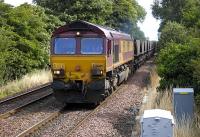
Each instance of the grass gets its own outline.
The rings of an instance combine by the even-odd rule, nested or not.
[[[151,109],[162,109],[170,111],[171,111],[173,115],[172,95],[172,90],[168,89],[162,92],[157,92],[157,90],[156,90],[159,85],[159,81],[160,79],[156,72],[156,68],[154,66],[152,69],[150,78],[151,82],[145,91],[147,96],[148,96],[146,103],[143,104],[139,113],[140,115],[141,116],[144,112],[144,110]],[[179,123],[175,123],[174,130],[174,137],[199,137],[200,135],[200,110],[197,110],[198,106],[194,109],[196,110],[195,115],[193,120],[184,119],[184,117]],[[136,128],[138,131],[140,127],[137,124]]]
[[[21,79],[10,82],[5,85],[1,87],[0,88],[0,99],[4,98],[11,95],[16,94],[16,93],[24,91],[28,89],[33,88],[38,86],[49,82],[53,80],[52,79],[51,72],[48,70],[38,70],[36,71],[26,75]]]

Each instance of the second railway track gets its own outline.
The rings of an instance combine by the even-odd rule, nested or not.
[[[25,107],[15,114],[12,115],[7,118],[1,119],[0,120],[0,136],[4,136],[15,137],[23,131],[24,131],[28,129],[39,122],[45,119],[51,115],[55,112],[57,112],[63,105],[56,102],[55,98],[52,96],[50,96],[46,98],[36,102],[26,107]]]
[[[60,105],[60,107],[54,106],[52,107],[50,106],[55,104],[55,98],[51,97],[50,101],[44,100],[40,101],[37,103],[35,103],[29,107],[27,107],[15,115],[4,120],[0,120],[1,128],[0,130],[2,134],[0,136],[16,136],[20,137],[27,136],[32,136],[36,137],[41,136],[72,136],[75,134],[80,133],[80,129],[82,129],[84,134],[85,127],[84,129],[80,128],[92,120],[96,120],[95,124],[97,124],[105,121],[100,122],[101,116],[99,113],[108,113],[110,118],[110,111],[113,111],[113,115],[115,118],[117,112],[120,111],[124,104],[128,105],[125,112],[129,111],[130,101],[135,103],[136,106],[141,100],[140,95],[142,98],[142,93],[138,92],[141,90],[138,86],[137,88],[138,83],[141,83],[140,86],[144,85],[144,80],[148,75],[150,73],[142,71],[143,73],[139,72],[126,84],[121,85],[114,93],[103,101],[97,108],[88,110],[88,109],[77,108],[72,110],[66,109],[63,110],[63,105]],[[92,122],[90,126],[91,128],[95,125]],[[146,77],[141,78],[140,76],[141,74]],[[121,120],[116,122],[116,124],[119,124]],[[39,106],[39,102],[44,102]],[[124,95],[122,96],[119,99],[119,95]],[[7,130],[9,126],[12,127],[8,130]],[[115,107],[114,111],[112,110],[114,106]],[[143,67],[144,70],[148,68]],[[108,118],[107,121],[112,120]],[[111,110],[107,110],[111,107]],[[22,127],[16,127],[20,125]],[[88,133],[89,130],[85,131]],[[126,100],[121,100],[124,98]],[[101,115],[103,116],[104,117],[105,114]],[[95,118],[98,117],[98,120]],[[117,102],[114,101],[119,101]]]
[[[47,83],[47,84],[42,85],[38,87],[34,88],[31,89],[21,93],[22,94],[15,95],[11,97],[9,97],[0,101],[0,119],[2,118],[6,118],[13,114],[17,112],[24,107],[29,105],[40,100],[49,96],[53,94],[52,93],[50,86],[51,86],[51,83]]]

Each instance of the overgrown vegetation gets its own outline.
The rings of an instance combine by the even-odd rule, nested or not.
[[[159,40],[160,52],[157,61],[158,69],[158,73],[161,78],[160,87],[158,88],[162,90],[167,88],[171,85],[174,87],[193,87],[195,90],[196,99],[197,103],[199,102],[200,90],[200,47],[200,0],[183,0],[175,1],[161,0],[156,0],[152,6],[153,12],[154,17],[161,20],[161,27],[160,25],[161,36]]]
[[[37,69],[42,69],[46,67],[49,62],[49,46],[51,34],[53,30],[57,27],[75,20],[83,20],[102,25],[106,25],[125,32],[129,33],[136,38],[144,39],[144,35],[137,26],[137,21],[143,21],[146,13],[142,7],[134,0],[67,0],[63,1],[57,0],[34,0],[36,5],[23,4],[17,7],[13,7],[2,0],[0,0],[0,86],[4,85],[8,82],[14,80],[19,79],[26,74],[31,72]]]
[[[7,83],[7,85],[0,87],[0,99],[17,93],[18,92],[24,91],[29,89],[32,88],[36,87],[40,85],[45,84],[52,81],[52,76],[50,71],[46,70],[39,70],[29,73],[21,78],[20,80],[17,80]]]
[[[45,14],[45,10],[39,6],[35,6],[24,4],[18,7],[13,7],[7,4],[0,0],[0,85],[2,85],[9,81],[21,78],[24,75],[31,72],[36,69],[40,69],[45,68],[49,61],[48,57],[48,53],[50,37],[51,32],[53,31],[55,27],[61,25],[62,23],[58,18],[52,15]]]
[[[160,79],[156,71],[156,67],[155,66],[151,68],[150,83],[147,90],[145,90],[147,96],[147,100],[146,103],[143,104],[140,110],[140,117],[144,112],[144,110],[153,109],[161,109],[166,110],[172,112],[173,117],[174,115],[173,108],[172,93],[171,89],[172,88],[168,89],[163,90],[166,92],[157,92],[157,87],[159,87],[160,83]],[[194,119],[191,122],[191,119],[185,119],[183,118],[179,123],[175,122],[174,129],[174,137],[199,137],[200,131],[200,112],[197,105],[197,107],[195,109]],[[140,131],[140,123],[137,123],[137,130]]]
[[[58,0],[32,0],[39,5],[48,9],[50,9],[48,11],[59,17],[62,21],[69,22],[75,20],[83,20],[102,25],[105,25],[124,32],[131,34],[134,38],[139,39],[144,39],[144,33],[141,31],[137,25],[138,20],[139,21],[143,21],[144,18],[146,14],[145,10],[139,5],[138,4],[136,0],[64,0],[66,1]]]

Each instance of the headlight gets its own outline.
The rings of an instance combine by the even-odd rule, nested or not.
[[[94,77],[98,76],[96,77],[100,76],[103,76],[104,73],[103,68],[104,68],[103,64],[93,64],[92,69],[92,76],[96,76]]]
[[[59,75],[61,73],[60,70],[57,70],[53,72],[54,74]]]
[[[102,76],[103,74],[103,70],[95,69],[93,69],[92,72],[92,76]]]

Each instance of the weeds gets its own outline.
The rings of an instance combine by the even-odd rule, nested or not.
[[[13,81],[8,83],[5,85],[1,87],[0,88],[0,99],[14,94],[31,88],[36,87],[38,86],[49,82],[53,80],[52,79],[51,72],[46,70],[38,70],[36,71],[31,73],[24,76],[22,79]]]
[[[150,80],[151,80],[150,84],[145,91],[148,98],[147,99],[146,103],[144,103],[140,111],[140,115],[144,114],[144,110],[151,109],[162,109],[167,110],[172,112],[173,115],[173,111],[172,90],[170,89],[166,89],[165,91],[161,92],[157,92],[157,88],[159,85],[159,81],[160,79],[156,72],[156,68],[154,67],[153,66],[151,73]],[[175,123],[174,132],[174,137],[199,137],[200,133],[200,122],[199,109],[198,111],[196,106],[196,111],[193,120],[183,118],[179,123]]]

